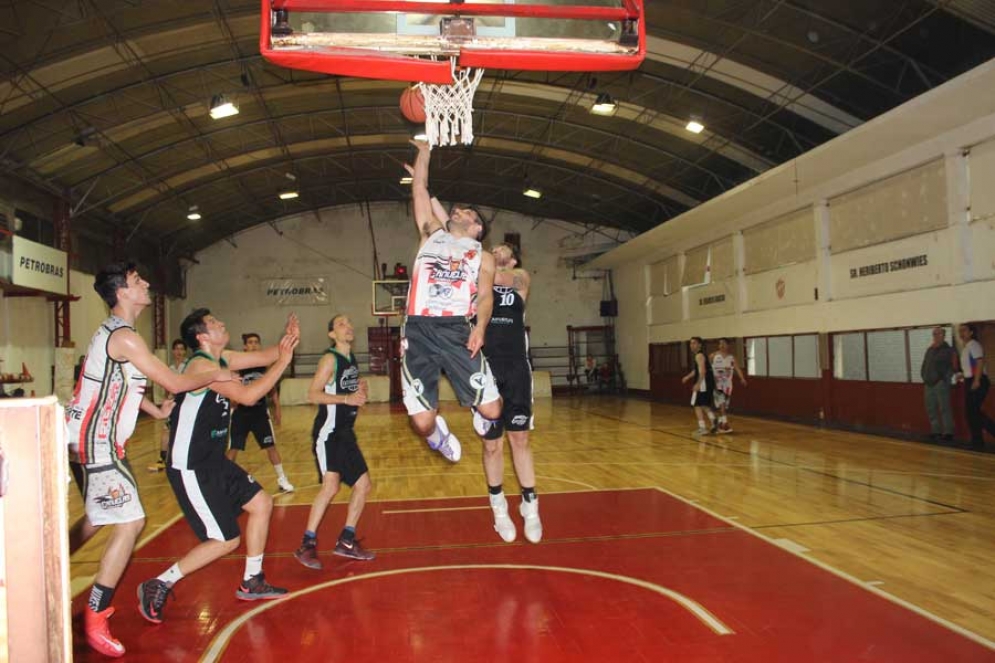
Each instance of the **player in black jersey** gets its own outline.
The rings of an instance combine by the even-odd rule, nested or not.
[[[535,487],[535,470],[529,442],[529,432],[533,427],[533,384],[525,319],[525,308],[530,286],[530,275],[522,266],[517,248],[502,243],[491,249],[497,269],[494,282],[494,307],[490,323],[486,331],[484,348],[503,401],[502,417],[511,447],[513,461],[523,497],[519,510],[524,519],[525,536],[530,542],[537,543],[541,540],[542,530]],[[501,486],[504,470],[503,444],[500,438],[496,440],[485,440],[484,464],[496,530],[505,541],[513,541],[516,535],[515,526],[508,514],[508,505]]]
[[[698,423],[698,429],[694,434],[701,435],[717,432],[715,424],[716,418],[713,409],[713,396],[715,388],[715,380],[712,368],[707,356],[704,351],[704,344],[702,339],[696,336],[691,338],[690,345],[694,363],[691,372],[682,378],[682,383],[693,379],[691,404],[695,411]],[[706,429],[705,419],[706,414],[710,423]]]
[[[299,325],[295,315],[290,315],[281,344],[256,353],[225,351],[230,338],[225,326],[206,309],[197,309],[185,318],[181,326],[181,336],[194,353],[186,365],[185,372],[201,371],[218,365],[236,370],[262,365],[271,365],[262,377],[248,385],[239,382],[211,383],[207,389],[180,395],[173,410],[167,476],[186,519],[201,542],[160,575],[141,584],[138,589],[139,611],[149,622],[160,623],[165,602],[174,584],[187,575],[236,550],[241,534],[237,519],[242,511],[247,512],[245,573],[235,596],[243,600],[272,599],[284,595],[287,590],[271,586],[265,579],[262,565],[273,501],[252,477],[225,455],[230,419],[230,402],[241,404],[254,403],[270,391],[289,364],[299,340]]]
[[[274,404],[273,418],[271,422],[266,395],[256,403],[236,407],[232,415],[230,445],[227,455],[230,460],[237,461],[238,451],[244,451],[249,433],[252,433],[260,449],[264,449],[277,475],[278,487],[282,493],[294,492],[294,487],[289,481],[284,470],[281,457],[276,445],[273,421],[279,426],[281,422],[281,410],[278,389],[275,388],[268,393]],[[242,334],[244,351],[249,353],[261,351],[262,347],[260,334],[255,333]],[[250,384],[264,375],[266,366],[246,368],[240,373],[243,384]]]
[[[367,465],[356,439],[354,425],[360,407],[367,403],[368,383],[359,379],[359,368],[351,349],[355,336],[353,325],[348,317],[340,314],[333,317],[328,324],[328,336],[332,343],[320,361],[308,392],[308,401],[319,406],[312,429],[313,447],[321,488],[311,507],[302,543],[294,556],[304,565],[315,570],[323,567],[317,556],[317,531],[328,505],[338,492],[343,482],[352,488],[345,525],[334,548],[334,554],[353,559],[368,561],[376,556],[365,549],[355,537],[356,527],[372,487]]]

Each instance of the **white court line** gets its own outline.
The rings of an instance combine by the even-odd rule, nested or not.
[[[492,507],[485,505],[480,506],[458,507],[443,507],[435,508],[413,509],[385,510],[380,513],[385,515],[392,515],[414,513],[447,512],[454,511],[464,511],[489,509]]]
[[[787,538],[780,538],[776,539],[770,539],[771,542],[788,551],[800,555],[809,552],[809,549]]]
[[[201,658],[201,663],[217,661],[226,648],[230,639],[240,627],[254,617],[283,603],[323,589],[357,581],[405,574],[457,570],[501,569],[506,570],[532,570],[563,573],[602,578],[635,586],[657,593],[677,603],[719,636],[734,635],[734,631],[696,601],[669,588],[632,577],[593,570],[566,567],[508,564],[469,564],[399,569],[352,576],[330,581],[288,594],[285,598],[269,601],[245,613],[228,624],[214,639]]]
[[[995,650],[995,642],[965,628],[873,585],[866,583],[847,573],[810,556],[799,554],[789,549],[777,547],[843,579],[953,631],[991,650]],[[703,511],[708,514],[766,542],[774,543],[772,539],[750,528],[722,516],[707,508],[694,503],[673,492],[658,486],[655,488],[663,493]]]

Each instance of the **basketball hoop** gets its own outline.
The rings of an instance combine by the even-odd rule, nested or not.
[[[466,146],[472,144],[474,138],[472,124],[473,102],[474,94],[484,74],[484,69],[458,68],[456,58],[451,58],[452,84],[442,84],[420,83],[416,86],[422,91],[426,116],[425,128],[430,147],[455,145],[459,142]]]

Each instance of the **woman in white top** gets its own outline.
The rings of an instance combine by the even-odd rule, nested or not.
[[[971,433],[971,446],[976,449],[984,449],[984,431],[988,431],[989,435],[995,436],[995,422],[984,413],[982,409],[990,385],[985,366],[984,349],[976,337],[976,330],[973,325],[965,324],[959,327],[958,333],[962,342],[961,359],[962,378],[965,389],[965,406],[966,416]]]

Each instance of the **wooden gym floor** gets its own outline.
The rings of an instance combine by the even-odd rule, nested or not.
[[[235,554],[180,582],[159,626],[147,625],[135,611],[134,586],[163,569],[194,542],[163,475],[144,472],[156,456],[159,424],[143,420],[128,450],[149,519],[139,549],[117,592],[112,630],[129,650],[128,660],[336,660],[354,655],[370,660],[561,660],[828,660],[995,660],[995,457],[870,436],[733,416],[734,434],[694,439],[691,409],[601,396],[538,401],[533,442],[545,530],[543,544],[503,544],[490,527],[479,448],[466,415],[450,405],[446,418],[464,443],[464,460],[452,466],[411,435],[403,411],[386,405],[367,406],[356,427],[375,484],[373,500],[358,530],[366,545],[381,555],[372,563],[348,562],[326,554],[341,527],[347,493],[339,496],[319,531],[325,570],[305,570],[293,558],[318,481],[309,446],[313,407],[286,408],[276,436],[295,494],[277,496],[265,565],[269,580],[293,590],[291,600],[252,605],[234,600],[243,560]],[[100,534],[71,559],[75,613],[81,609],[106,536]],[[277,485],[265,454],[251,444],[238,460],[267,488]],[[510,498],[518,490],[508,456],[505,487]],[[77,660],[99,659],[82,644],[77,625]],[[82,514],[75,486],[70,492],[70,518]]]

